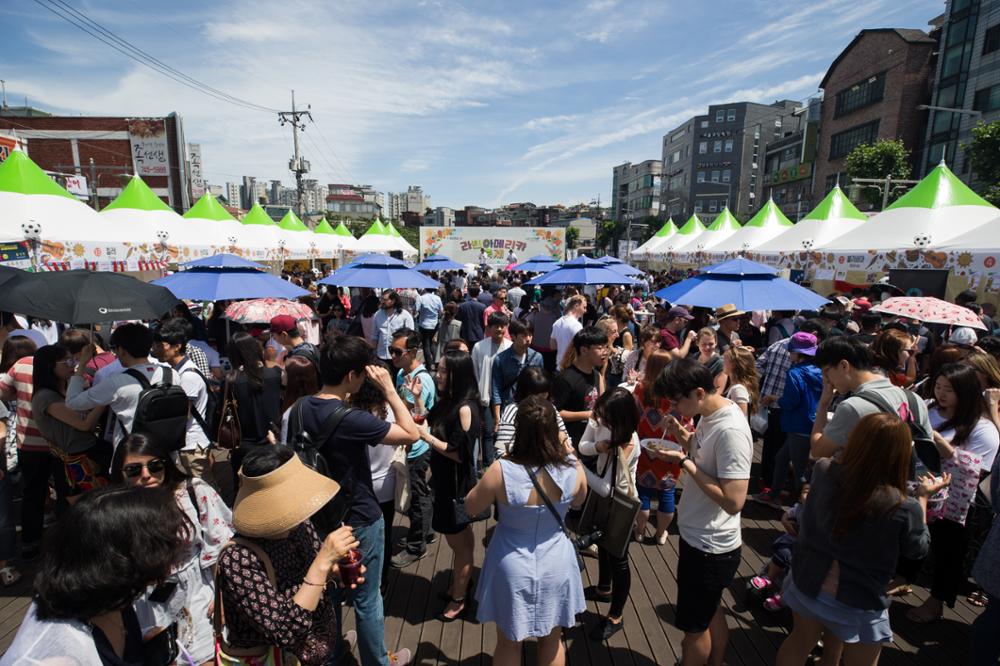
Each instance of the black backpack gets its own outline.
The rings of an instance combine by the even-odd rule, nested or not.
[[[124,434],[140,433],[148,436],[161,445],[171,451],[178,451],[184,447],[189,416],[190,404],[188,397],[181,386],[172,382],[173,370],[165,369],[162,381],[154,385],[138,370],[131,368],[124,372],[138,381],[142,387],[135,410],[131,433],[127,432],[119,419]]]
[[[305,398],[300,398],[293,406],[289,415],[287,442],[294,450],[304,464],[319,473],[338,482],[340,489],[336,496],[314,515],[311,520],[319,535],[323,538],[338,527],[342,522],[350,505],[353,494],[351,481],[345,473],[348,468],[347,459],[342,459],[335,451],[332,455],[336,457],[332,465],[320,450],[334,434],[345,417],[354,409],[340,402],[323,422],[319,433],[311,433],[303,427],[302,410]]]
[[[933,438],[933,433],[926,431],[917,418],[918,412],[918,404],[921,400],[914,392],[902,388],[906,396],[909,418],[905,420],[909,428],[913,444],[913,452],[920,460],[927,469],[936,474],[941,474],[941,457]],[[853,393],[849,396],[860,398],[876,406],[882,412],[899,417],[898,411],[880,394],[874,391],[863,391]],[[916,460],[911,455],[911,479],[916,477],[915,464]]]

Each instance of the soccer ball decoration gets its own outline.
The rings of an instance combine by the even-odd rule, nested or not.
[[[34,240],[40,239],[41,235],[41,225],[34,222],[29,222],[21,225],[22,232],[26,238]]]
[[[931,244],[931,238],[930,234],[925,233],[921,233],[915,235],[913,239],[913,243],[916,248],[921,249],[928,248]]]
[[[229,236],[227,240],[231,246],[235,246],[236,245],[238,241],[237,237],[233,236]]]
[[[813,248],[814,244],[813,239],[806,239],[802,241],[802,246],[804,250],[809,251]]]
[[[748,240],[747,242],[743,242],[741,245],[741,250],[745,252],[749,250],[750,248],[750,244]]]
[[[156,231],[156,235],[158,242],[158,246],[165,249],[167,246],[167,242],[169,238],[169,232],[164,230]]]

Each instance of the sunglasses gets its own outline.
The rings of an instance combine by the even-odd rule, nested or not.
[[[141,475],[144,468],[152,475],[159,474],[164,472],[166,464],[164,460],[160,459],[154,459],[146,463],[133,463],[124,465],[122,469],[123,475],[127,478],[137,478]]]
[[[401,356],[406,353],[415,350],[415,348],[411,348],[401,349],[393,347],[389,347],[389,353],[391,357]]]

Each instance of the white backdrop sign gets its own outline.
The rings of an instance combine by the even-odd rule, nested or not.
[[[480,263],[480,250],[485,249],[490,265],[506,265],[509,250],[513,250],[519,262],[536,255],[547,255],[562,261],[565,256],[565,229],[557,227],[448,227],[424,226],[420,229],[420,251],[422,257],[440,254],[460,263]]]

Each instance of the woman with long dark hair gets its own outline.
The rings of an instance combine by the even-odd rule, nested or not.
[[[601,470],[600,476],[588,471],[588,483],[593,488],[605,487],[609,493],[612,489],[634,499],[638,497],[635,481],[640,446],[636,432],[640,416],[638,407],[633,396],[627,389],[616,387],[603,394],[594,405],[593,418],[589,420],[579,446],[580,454],[586,456],[597,456],[596,469]],[[610,602],[608,613],[589,633],[591,640],[604,641],[622,629],[622,614],[630,591],[631,575],[627,549],[624,555],[613,554],[598,545],[599,576],[597,585],[586,589],[587,600]]]
[[[190,525],[166,491],[116,487],[89,492],[66,513],[49,533],[40,568],[34,584],[33,600],[13,642],[0,661],[3,666],[28,663],[125,664],[158,663],[149,655],[153,644],[169,649],[169,643],[145,643],[133,603],[148,587],[163,582],[182,552]]]
[[[60,345],[46,345],[35,352],[33,367],[33,391],[31,401],[34,420],[39,430],[52,446],[51,452],[62,461],[68,486],[68,497],[75,497],[84,492],[107,485],[109,467],[111,462],[112,448],[110,443],[95,436],[94,431],[104,411],[103,407],[94,409],[83,415],[66,407],[65,396],[68,382],[76,367],[76,363],[67,349]]]
[[[943,459],[942,468],[951,473],[955,485],[941,508],[929,517],[933,571],[930,594],[922,604],[906,613],[909,620],[925,624],[941,617],[944,605],[953,607],[960,587],[965,577],[965,562],[970,535],[966,520],[976,493],[959,493],[956,489],[976,486],[982,474],[990,470],[1000,445],[1000,432],[986,416],[979,380],[974,369],[964,364],[953,363],[941,367],[933,382],[935,398],[927,407],[936,443]]]
[[[233,369],[227,374],[224,394],[230,395],[235,399],[241,434],[241,444],[231,452],[230,458],[235,484],[239,482],[238,472],[245,456],[254,449],[271,445],[280,435],[282,383],[282,370],[278,367],[268,367],[265,362],[263,349],[259,341],[248,333],[240,331],[232,335],[226,349]]]
[[[281,432],[279,442],[289,444],[287,435],[289,418],[293,405],[302,397],[314,395],[320,388],[315,364],[304,356],[290,356],[285,359],[284,367],[285,375],[285,385],[281,410]]]
[[[914,498],[907,495],[912,439],[908,425],[895,415],[879,413],[866,416],[856,424],[840,459],[821,458],[813,469],[810,494],[799,518],[799,535],[790,572],[785,581],[782,599],[793,611],[795,626],[778,651],[777,666],[800,666],[821,637],[824,643],[824,657],[831,654],[831,663],[838,663],[841,649],[847,666],[877,663],[882,644],[892,639],[886,591],[900,557],[919,559],[927,555],[929,538],[925,523],[927,499],[951,480],[946,474],[941,480],[923,477]]]
[[[566,446],[556,423],[556,411],[546,396],[534,395],[521,400],[516,419],[516,433],[509,455],[493,463],[466,499],[466,510],[476,512],[498,504],[497,526],[488,546],[477,591],[478,622],[494,622],[497,626],[497,647],[493,662],[501,666],[520,664],[522,640],[533,637],[538,639],[538,664],[564,664],[565,656],[561,640],[562,628],[574,626],[576,616],[586,605],[573,545],[563,533],[560,524],[570,506],[581,506],[586,494],[586,478],[581,465]],[[558,519],[547,505],[546,498],[558,514]]]
[[[421,438],[431,446],[431,485],[434,491],[432,529],[443,535],[454,553],[454,569],[446,608],[438,615],[438,619],[448,623],[458,619],[465,608],[467,591],[473,570],[474,536],[470,523],[458,521],[455,509],[455,500],[464,497],[475,484],[474,447],[480,431],[477,384],[471,355],[464,352],[447,352],[439,362],[435,377],[438,391],[436,403],[427,416],[427,423],[419,427]]]
[[[133,434],[119,445],[112,476],[115,481],[132,487],[167,489],[190,525],[184,541],[184,551],[174,565],[166,583],[175,589],[168,599],[154,600],[155,594],[144,596],[135,605],[144,634],[167,627],[176,622],[178,642],[196,664],[214,664],[214,632],[211,619],[211,610],[215,594],[213,570],[222,549],[233,535],[231,511],[212,487],[199,479],[187,476],[173,461],[170,453],[144,434]]]

